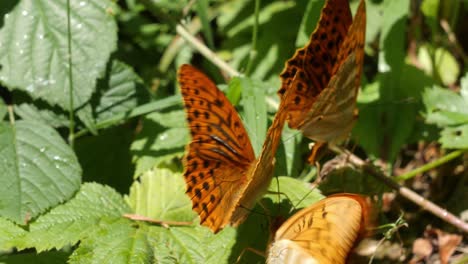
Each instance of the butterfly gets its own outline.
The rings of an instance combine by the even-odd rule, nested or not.
[[[345,139],[350,133],[358,115],[356,103],[363,65],[366,21],[365,4],[364,0],[360,1],[354,20],[352,18],[348,0],[328,0],[322,10],[318,24],[311,36],[309,41],[304,47],[297,50],[292,58],[287,61],[284,69],[280,76],[282,84],[278,94],[289,112],[287,120],[290,127],[301,131],[307,137],[317,142],[317,148],[327,142],[335,142]],[[285,98],[286,91],[294,94]]]
[[[299,211],[282,224],[276,232],[274,239],[268,250],[267,264],[280,264],[291,263],[298,264],[305,263],[336,264],[345,263],[348,255],[357,240],[364,232],[368,226],[370,209],[369,203],[361,196],[354,194],[337,194],[326,198],[310,206]]]
[[[271,180],[274,167],[274,159],[279,142],[286,115],[283,111],[278,111],[268,131],[260,156],[256,158],[247,133],[238,114],[233,106],[226,97],[207,76],[192,66],[183,64],[178,70],[178,78],[192,140],[187,147],[186,154],[184,158],[184,175],[187,188],[186,192],[192,200],[192,208],[200,215],[200,223],[210,228],[216,233],[227,225],[236,226],[243,222],[259,197],[265,192]]]

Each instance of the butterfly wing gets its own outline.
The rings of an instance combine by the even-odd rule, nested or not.
[[[248,183],[246,176],[247,172],[255,161],[255,155],[247,134],[239,116],[232,105],[225,96],[208,77],[190,65],[184,65],[179,68],[178,77],[192,139],[187,149],[187,154],[184,159],[185,170],[184,175],[187,188],[187,194],[191,197],[193,208],[200,216],[201,224],[205,225],[217,232],[230,222],[233,213]]]
[[[326,198],[311,206],[302,210],[295,214],[290,218],[277,230],[273,244],[270,246],[267,263],[319,263],[323,264],[330,263],[345,263],[347,257],[356,240],[361,232],[367,216],[367,203],[363,197],[357,195],[347,194],[341,194]]]
[[[285,68],[280,75],[282,81],[282,85],[278,92],[284,106],[289,113],[288,121],[290,128],[298,128],[304,120],[305,115],[314,103],[317,97],[325,88],[328,84],[335,66],[340,48],[347,34],[349,27],[352,22],[351,12],[349,8],[348,0],[328,0],[322,10],[318,25],[312,34],[308,43],[302,48],[297,50],[292,58],[286,62]],[[286,91],[290,94],[286,99]]]
[[[254,204],[261,195],[265,193],[271,181],[274,172],[275,156],[280,142],[282,130],[287,116],[286,112],[279,110],[276,114],[271,125],[268,130],[260,155],[247,174],[248,179],[248,184],[243,195],[240,200],[239,205],[233,215],[232,220],[235,223],[240,223],[246,218],[249,212],[249,209],[253,208]]]
[[[304,135],[317,141],[328,142],[341,139],[349,134],[357,118],[356,100],[361,77],[364,55],[365,29],[366,22],[365,9],[365,2],[361,1],[352,24],[337,57],[337,63],[334,68],[332,77],[327,86],[317,98],[299,127],[303,131]]]
[[[308,137],[321,142],[327,142],[347,136],[351,129],[357,116],[356,101],[360,80],[364,55],[364,45],[366,20],[365,11],[365,1],[361,0],[354,20],[351,24],[350,10],[347,1],[340,3],[329,0],[324,8],[317,28],[312,35],[309,43],[304,48],[297,51],[295,56],[287,63],[285,71],[281,74],[283,85],[279,92],[290,89],[293,94],[289,97],[287,105],[290,112],[289,123],[290,127],[300,129]],[[327,49],[327,43],[335,43],[337,49]],[[340,11],[338,6],[346,9]],[[324,35],[323,39],[317,36]],[[301,53],[306,54],[301,57]]]

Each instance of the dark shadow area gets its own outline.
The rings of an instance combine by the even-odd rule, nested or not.
[[[126,125],[101,130],[99,135],[80,138],[75,142],[75,151],[83,170],[83,182],[97,182],[108,185],[113,187],[121,193],[128,193],[131,184],[133,180],[134,165],[132,162],[132,156],[129,150],[130,146],[133,141],[133,130]]]
[[[19,3],[19,0],[1,0],[0,3],[0,29],[2,28],[4,24],[5,14],[6,14],[12,11],[15,6]]]

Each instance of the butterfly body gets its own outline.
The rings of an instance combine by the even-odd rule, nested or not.
[[[244,221],[257,200],[266,190],[270,183],[274,167],[274,158],[286,116],[282,112],[276,115],[269,129],[260,156],[256,158],[246,131],[238,114],[235,109],[225,96],[208,77],[190,65],[182,65],[179,70],[178,77],[192,139],[187,148],[187,153],[184,159],[185,170],[184,175],[187,188],[187,194],[191,197],[193,209],[199,214],[202,224],[208,226],[216,233],[227,225],[236,226]]]
[[[274,240],[269,249],[267,261],[268,264],[309,263],[319,263],[323,264],[334,263],[338,264],[345,263],[346,259],[356,240],[359,236],[368,219],[368,205],[364,198],[360,196],[351,194],[341,194],[326,198],[311,206],[301,210],[288,219],[277,231],[275,235]]]

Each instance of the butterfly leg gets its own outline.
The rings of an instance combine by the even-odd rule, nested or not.
[[[244,248],[241,253],[237,259],[235,263],[237,264],[242,263],[241,260],[244,255],[247,252],[245,251],[249,251],[255,254],[263,257],[266,258],[266,254],[265,253],[253,248],[249,247],[245,248]]]

